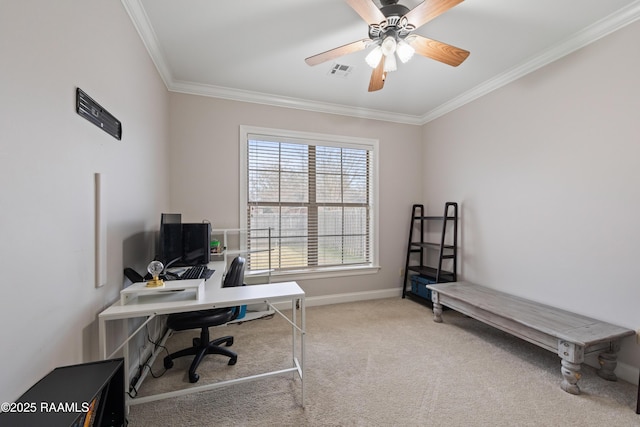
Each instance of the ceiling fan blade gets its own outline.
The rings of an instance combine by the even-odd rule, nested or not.
[[[379,24],[387,19],[384,15],[372,0],[345,0],[369,25],[375,24]]]
[[[372,40],[367,38],[344,45],[327,51],[319,54],[314,55],[305,59],[305,61],[308,65],[313,66],[317,65],[324,62],[337,58],[341,56],[359,51],[365,49]]]
[[[462,2],[464,0],[426,0],[408,12],[405,16],[409,23],[413,25],[417,28],[421,26]]]
[[[406,40],[415,50],[418,54],[441,62],[455,67],[461,64],[469,56],[470,52],[438,41],[414,34],[406,38]]]
[[[383,55],[377,67],[373,70],[370,81],[368,91],[371,92],[379,90],[383,88],[387,73],[384,70],[385,56]]]

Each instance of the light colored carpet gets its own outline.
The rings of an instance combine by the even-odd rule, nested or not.
[[[291,373],[191,395],[132,406],[129,416],[129,426],[211,426],[216,425],[263,426],[623,426],[640,426],[640,415],[635,414],[637,387],[623,381],[609,382],[599,378],[592,367],[583,366],[583,376],[579,383],[583,394],[576,396],[561,391],[560,359],[554,354],[452,311],[444,311],[444,324],[433,323],[431,309],[410,300],[397,298],[307,308],[306,408],[300,406],[300,385]],[[272,318],[212,329],[212,337],[230,334],[236,338],[233,348],[239,355],[237,366],[228,366],[223,356],[207,356],[198,371],[201,377],[198,385],[219,380],[290,367],[291,327],[277,315]],[[158,379],[148,377],[140,391],[140,395],[190,386],[186,373],[191,359],[176,360],[175,366]],[[189,346],[197,331],[175,333],[167,342],[169,352]],[[162,354],[153,366],[154,374],[162,373]]]

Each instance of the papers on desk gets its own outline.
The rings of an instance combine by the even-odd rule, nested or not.
[[[192,279],[188,280],[182,280],[164,281],[165,285],[162,287],[146,287],[147,282],[141,282],[135,283],[124,289],[120,292],[121,296],[121,304],[124,305],[128,302],[139,297],[154,295],[159,295],[166,293],[184,292],[193,296],[193,300],[200,300],[204,295],[204,279]]]

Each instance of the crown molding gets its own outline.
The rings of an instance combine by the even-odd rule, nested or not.
[[[140,0],[121,0],[143,42],[165,85],[169,91],[289,108],[368,119],[415,125],[423,125],[518,79],[587,45],[640,19],[640,0],[636,1],[573,35],[562,43],[544,51],[530,59],[493,78],[488,80],[456,97],[421,116],[416,116],[328,103],[318,102],[289,97],[276,96],[268,94],[182,81],[175,81],[167,65],[155,34]]]
[[[289,97],[276,96],[274,95],[183,81],[175,81],[171,72],[165,60],[157,38],[142,4],[140,0],[121,0],[161,77],[168,91],[197,95],[289,108],[369,119],[416,125],[422,124],[423,119],[419,116],[415,116],[335,104],[318,102]]]
[[[175,81],[168,87],[169,91],[189,94],[198,95],[245,102],[288,108],[361,118],[416,125],[421,125],[423,121],[421,117],[388,112],[379,110],[367,109],[344,105],[311,101],[295,98],[229,88],[181,81]]]
[[[422,118],[421,124],[425,124],[514,81],[573,52],[582,48],[634,22],[640,18],[640,0],[639,0],[606,17],[586,28],[578,32],[558,45],[546,50],[524,62],[454,98],[425,114]]]
[[[167,65],[159,45],[157,37],[151,25],[147,14],[140,0],[121,0],[122,4],[129,15],[139,35],[163,81],[166,87],[169,88],[173,81],[171,72]]]

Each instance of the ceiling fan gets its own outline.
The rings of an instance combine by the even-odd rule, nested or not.
[[[372,0],[344,0],[369,24],[369,37],[324,52],[304,59],[308,65],[313,66],[341,56],[363,50],[371,46],[375,46],[366,57],[366,61],[373,69],[369,85],[369,93],[382,89],[388,72],[395,71],[397,67],[396,56],[404,63],[408,61],[414,53],[439,61],[452,66],[458,66],[469,56],[470,52],[453,46],[412,33],[416,29],[440,15],[464,0],[425,0],[413,9],[398,4],[398,0],[380,0],[382,7],[378,8]]]

